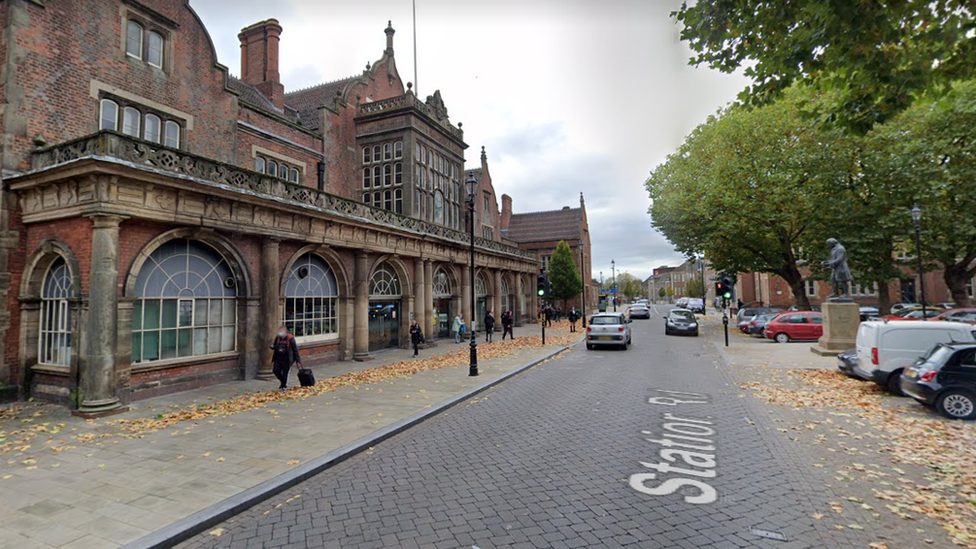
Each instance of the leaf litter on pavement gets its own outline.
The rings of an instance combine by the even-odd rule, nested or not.
[[[798,410],[808,408],[826,411],[831,417],[822,421],[806,422],[793,427],[794,431],[812,430],[823,427],[834,435],[833,440],[822,434],[817,437],[816,443],[831,445],[829,450],[863,458],[867,448],[875,445],[895,463],[915,465],[925,470],[925,482],[916,482],[897,466],[863,463],[856,459],[838,470],[834,479],[842,483],[862,479],[872,482],[874,495],[886,511],[905,521],[915,520],[918,515],[928,516],[939,524],[957,546],[976,549],[976,460],[973,456],[976,445],[976,423],[944,419],[918,405],[891,406],[885,391],[877,384],[851,379],[833,370],[787,370],[786,376],[773,376],[761,383],[741,383],[742,387],[766,402]],[[873,507],[857,498],[844,498],[879,517]],[[855,432],[840,423],[849,422],[868,430]],[[831,509],[838,514],[842,511],[841,503],[831,502]],[[870,547],[888,547],[882,541]]]
[[[282,402],[305,400],[310,397],[331,392],[344,387],[357,389],[365,385],[406,378],[424,372],[468,364],[469,349],[466,345],[447,353],[391,363],[320,380],[312,387],[297,387],[285,393],[274,390],[247,393],[211,403],[192,405],[147,417],[101,421],[88,419],[88,426],[101,428],[102,432],[90,432],[56,437],[67,423],[34,423],[44,413],[40,411],[34,412],[30,417],[22,418],[24,408],[16,406],[0,408],[0,420],[13,421],[20,419],[23,426],[9,430],[0,425],[0,454],[11,453],[21,456],[30,451],[45,450],[56,453],[73,448],[80,444],[99,443],[111,438],[137,438],[176,426],[181,423],[215,419],[262,408]],[[509,357],[522,349],[542,347],[541,335],[517,337],[513,340],[496,340],[490,344],[479,343],[478,352],[481,359]],[[546,347],[568,346],[579,341],[581,334],[570,333],[567,327],[547,328]],[[36,448],[34,440],[42,434],[50,437]],[[170,434],[176,436],[182,433],[177,430]]]

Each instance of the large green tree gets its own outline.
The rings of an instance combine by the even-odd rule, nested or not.
[[[651,199],[652,224],[682,253],[705,252],[716,270],[731,272],[768,272],[778,275],[791,286],[797,306],[809,308],[801,269],[808,257],[820,259],[823,242],[833,231],[830,217],[822,214],[840,194],[854,155],[849,143],[839,131],[825,130],[799,111],[803,95],[796,92],[775,103],[751,110],[734,106],[714,116],[694,130],[678,151],[654,170],[646,183]]]
[[[689,297],[701,298],[704,294],[704,285],[699,277],[696,275],[687,282],[685,286],[685,295]]]
[[[751,105],[767,104],[796,82],[807,81],[822,92],[830,92],[833,102],[819,113],[862,135],[906,108],[925,91],[946,89],[953,80],[970,77],[976,67],[976,21],[972,0],[899,0],[895,1],[827,0],[700,0],[691,4],[686,2],[673,14],[682,25],[681,36],[696,53],[690,63],[729,72],[742,69],[753,85],[739,97]]]
[[[635,298],[641,293],[642,289],[641,280],[635,276],[627,272],[619,272],[617,276],[615,283],[619,295],[624,296],[631,300]]]
[[[883,194],[892,214],[886,217],[888,223],[899,222],[903,238],[914,255],[913,232],[909,210],[917,203],[922,211],[922,249],[929,268],[942,268],[945,282],[957,304],[968,305],[970,301],[966,286],[976,273],[976,140],[973,135],[976,124],[976,81],[971,80],[955,84],[950,92],[922,99],[910,108],[868,135],[865,151],[865,166],[870,179],[875,182],[875,192]]]
[[[553,297],[562,300],[564,310],[567,300],[580,296],[583,289],[583,283],[581,275],[575,263],[572,251],[565,241],[559,241],[551,257],[549,264],[549,278]]]

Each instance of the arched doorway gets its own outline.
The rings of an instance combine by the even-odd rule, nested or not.
[[[73,297],[74,289],[72,276],[66,261],[59,256],[49,267],[42,283],[38,351],[38,364],[69,366],[72,352],[72,335],[71,314],[69,310],[69,300]]]
[[[453,294],[450,279],[447,274],[442,268],[438,268],[433,277],[432,292],[432,300],[435,332],[437,337],[450,337],[450,332],[453,315]]]
[[[399,346],[400,322],[402,303],[402,288],[400,280],[393,266],[385,261],[375,269],[371,277],[369,287],[369,352]]]
[[[507,277],[503,277],[501,283],[501,297],[502,311],[496,311],[496,315],[500,318],[502,313],[513,309],[513,304],[514,300],[510,290],[510,286]]]
[[[476,277],[475,284],[476,306],[477,308],[475,318],[477,327],[481,330],[489,305],[489,285],[487,280],[484,275],[484,272],[479,272]]]

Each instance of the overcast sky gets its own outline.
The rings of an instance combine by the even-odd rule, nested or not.
[[[580,191],[585,195],[593,248],[592,273],[609,278],[611,259],[618,268],[645,279],[657,265],[679,263],[682,259],[649,224],[649,199],[642,184],[651,170],[679,145],[685,135],[713,111],[733,100],[746,79],[686,65],[690,52],[678,39],[678,27],[669,15],[681,2],[677,0],[495,0],[491,2],[466,0],[417,0],[418,91],[422,98],[440,89],[453,123],[462,122],[467,144],[466,167],[477,166],[481,146],[485,145],[496,191],[512,195],[515,213],[578,206]],[[414,81],[411,0],[190,0],[214,39],[220,62],[240,75],[239,29],[272,16],[281,22],[280,71],[286,91],[358,74],[383,53],[387,20],[396,28],[394,46],[398,70],[405,81]]]

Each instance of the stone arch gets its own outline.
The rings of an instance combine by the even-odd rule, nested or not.
[[[480,268],[476,270],[475,277],[476,288],[479,283],[479,280],[483,282],[486,292],[482,295],[480,295],[475,292],[477,297],[490,297],[495,295],[496,291],[494,287],[494,277],[489,269],[485,268]]]
[[[439,263],[435,265],[433,272],[436,281],[437,274],[442,271],[447,277],[452,296],[459,296],[461,292],[462,284],[461,278],[455,266],[449,263]]]
[[[54,238],[47,238],[31,253],[26,262],[20,288],[20,298],[25,299],[32,299],[40,297],[44,276],[52,264],[58,259],[64,259],[71,274],[75,299],[81,295],[81,271],[76,256],[68,245]]]
[[[339,298],[351,296],[350,281],[347,271],[340,257],[335,251],[330,248],[317,245],[309,245],[301,248],[294,253],[284,265],[279,276],[279,295],[283,295],[287,276],[296,261],[307,253],[311,253],[316,255],[323,259],[332,270],[338,285]]]
[[[228,239],[222,235],[213,231],[190,228],[181,228],[163,232],[146,244],[133,260],[128,270],[124,287],[124,295],[128,297],[135,295],[138,276],[151,254],[162,245],[172,240],[179,239],[186,239],[199,241],[213,247],[226,262],[233,273],[238,290],[237,294],[239,298],[251,295],[252,282],[246,261],[238,248]]]
[[[369,275],[367,278],[367,284],[371,281],[374,273],[385,263],[391,266],[400,283],[401,289],[401,297],[405,298],[412,295],[412,291],[413,277],[410,276],[410,270],[408,270],[398,256],[388,254],[379,257],[375,260],[369,270]]]

